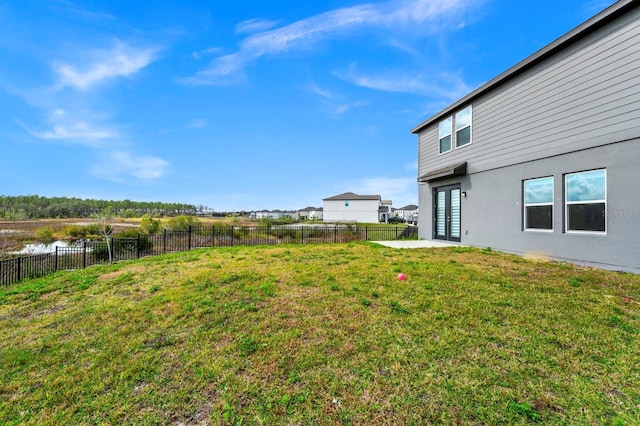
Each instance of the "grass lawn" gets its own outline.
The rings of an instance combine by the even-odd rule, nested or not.
[[[55,275],[0,289],[0,424],[429,424],[640,424],[640,276],[523,259],[494,252],[465,248],[398,250],[367,243],[337,245],[287,246],[196,250]],[[407,274],[406,282],[396,279],[399,272]]]

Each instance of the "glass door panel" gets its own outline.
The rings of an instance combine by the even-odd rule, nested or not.
[[[461,237],[461,190],[459,185],[458,184],[434,189],[434,238],[453,241],[460,241]]]
[[[437,237],[446,238],[446,191],[438,191],[437,194],[436,220],[436,233]]]
[[[450,203],[451,207],[450,222],[450,235],[451,239],[460,239],[460,188],[456,189],[452,189],[450,193]]]

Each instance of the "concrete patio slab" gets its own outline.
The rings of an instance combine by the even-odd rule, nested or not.
[[[461,246],[461,244],[453,242],[449,242],[428,240],[399,240],[397,241],[374,241],[374,243],[389,247],[402,249],[419,248],[429,248],[444,247]]]

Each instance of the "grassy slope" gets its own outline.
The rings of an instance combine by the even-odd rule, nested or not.
[[[640,424],[640,276],[528,260],[492,252],[459,248],[402,251],[361,243],[346,245],[296,246],[199,250],[56,275],[0,290],[0,424],[140,423],[235,424],[423,424],[427,422],[509,424],[527,423]],[[395,278],[400,270],[409,276],[403,283]]]

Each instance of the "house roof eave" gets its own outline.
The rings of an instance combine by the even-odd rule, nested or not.
[[[636,0],[619,0],[601,12],[523,60],[446,108],[413,128],[410,132],[417,134],[427,127],[450,115],[457,109],[471,102],[495,88],[507,82],[546,59],[589,35],[628,11],[640,6],[640,2]]]

